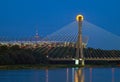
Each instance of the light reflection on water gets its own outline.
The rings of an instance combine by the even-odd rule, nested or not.
[[[66,78],[66,81],[63,82],[120,82],[120,69],[119,68],[115,69],[117,68],[71,68],[73,69],[66,68],[66,77],[63,77]],[[46,76],[46,82],[49,82],[48,78],[51,79],[47,76],[49,76],[48,69],[46,74],[47,78]],[[62,76],[59,77],[63,78]],[[57,81],[60,82],[60,80]],[[71,77],[69,76],[72,75]]]
[[[73,82],[84,82],[84,70],[81,68],[77,69],[73,69]]]
[[[120,68],[58,68],[54,69],[52,69],[38,70],[33,69],[35,70],[0,70],[0,82],[120,82]]]

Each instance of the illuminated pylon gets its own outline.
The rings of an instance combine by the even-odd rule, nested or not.
[[[76,16],[76,20],[78,23],[78,36],[76,44],[77,47],[76,52],[76,57],[75,64],[77,64],[78,66],[80,60],[80,64],[83,66],[84,66],[84,59],[83,52],[82,39],[82,24],[84,17],[82,15],[78,15]]]

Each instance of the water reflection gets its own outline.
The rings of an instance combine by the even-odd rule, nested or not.
[[[84,69],[82,68],[73,68],[72,72],[73,70],[73,75],[74,79],[73,77],[73,82],[84,82]]]
[[[116,82],[114,80],[114,74],[115,68],[112,68],[112,82]]]
[[[120,68],[59,68],[57,69],[53,69],[37,70],[0,70],[0,82],[120,82]]]
[[[90,72],[90,76],[89,74],[90,78],[90,82],[92,82],[92,68],[90,68],[89,70]]]
[[[46,69],[46,82],[48,82],[48,69]]]
[[[95,78],[101,78],[101,81],[103,81],[104,82],[105,77],[104,77],[104,74],[101,73],[102,75],[97,75],[96,71],[94,71],[94,75],[97,75],[97,76],[94,76],[94,78],[93,78],[93,68],[90,68],[88,69],[89,73],[88,72],[86,72],[86,70],[84,68],[72,68],[72,82],[93,82],[93,79],[94,79],[94,82],[96,80],[99,80]],[[109,71],[109,73],[110,75],[108,75],[110,77],[111,76],[112,77],[106,80],[109,80],[110,82],[115,82],[115,68],[111,68],[111,71]],[[69,80],[69,77],[68,74],[69,72],[68,71],[69,69],[67,69],[67,81],[66,82],[69,82],[68,80]],[[104,73],[106,73],[107,70]],[[87,74],[85,75],[85,74]],[[86,73],[85,73],[86,72]],[[102,75],[103,75],[103,76]],[[107,76],[106,76],[107,77]],[[118,79],[117,80],[118,80]],[[98,81],[99,82],[99,81]]]
[[[67,67],[66,74],[66,82],[69,82],[69,69]]]

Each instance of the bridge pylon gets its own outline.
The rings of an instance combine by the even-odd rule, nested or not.
[[[77,65],[81,64],[83,67],[85,65],[84,60],[83,50],[82,39],[82,24],[84,17],[82,15],[78,15],[76,16],[76,20],[78,23],[78,36],[76,44],[76,55],[75,64]]]

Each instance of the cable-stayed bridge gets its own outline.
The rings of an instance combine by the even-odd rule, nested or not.
[[[85,20],[83,22],[82,32],[83,36],[83,42],[87,43],[87,47],[97,48],[110,50],[114,49],[116,50],[120,50],[120,37],[108,31],[107,31],[104,29],[89,22]],[[27,37],[17,36],[19,37],[11,37],[5,36],[1,34],[0,38],[0,42],[3,43],[12,42],[10,43],[14,42],[12,43],[17,42],[30,42],[32,43],[39,42],[43,41],[42,42],[48,41],[46,42],[76,42],[77,40],[77,33],[78,29],[77,22],[75,21],[71,22],[70,24],[66,25],[57,31],[52,33],[53,34],[48,35],[45,37],[35,38],[35,36]]]
[[[56,62],[60,63],[65,61],[66,62],[71,62],[73,65],[73,63],[75,60],[76,48],[72,46],[68,45],[70,46],[64,46],[60,44],[59,43],[59,47],[57,44],[57,47],[48,47],[50,46],[46,47],[41,47],[34,50],[37,52],[37,53],[46,55],[46,57],[48,57],[52,62],[53,63],[58,63]],[[93,63],[97,64],[101,63],[108,64],[108,65],[114,63],[120,64],[120,50],[106,50],[98,49],[88,48],[84,48],[83,52],[85,60],[86,65],[87,64],[91,63],[90,64],[92,63],[95,64]]]
[[[80,60],[95,61],[99,60],[104,61],[120,61],[120,51],[114,51],[120,49],[120,37],[113,34],[101,28],[86,21],[83,21],[82,30],[82,36],[81,34],[79,38],[78,26],[82,27],[76,23],[80,23],[75,21],[71,23],[65,26],[59,30],[43,38],[39,37],[38,38],[38,33],[37,35],[33,37],[27,38],[14,39],[12,40],[8,38],[0,37],[0,43],[3,44],[20,44],[18,45],[25,44],[37,44],[40,48],[36,50],[39,53],[45,54],[51,60],[60,61],[73,60],[77,60],[75,59],[82,61]],[[86,46],[94,48],[100,48],[100,49],[96,51],[97,50],[89,50],[85,49],[82,53],[82,48],[87,48],[86,47]],[[109,52],[111,51],[100,50],[103,49],[108,49],[112,50],[110,54]],[[75,49],[72,51],[71,47]],[[84,56],[82,57],[81,58],[81,53]],[[81,41],[83,43],[78,43]],[[61,54],[58,56],[59,52]],[[72,55],[69,54],[73,53],[72,54]],[[63,51],[61,50],[64,49]],[[77,52],[78,49],[78,54]],[[51,53],[53,54],[48,54]],[[80,22],[81,24],[81,21]],[[81,40],[78,40],[79,39]],[[82,47],[81,46],[82,44]]]

